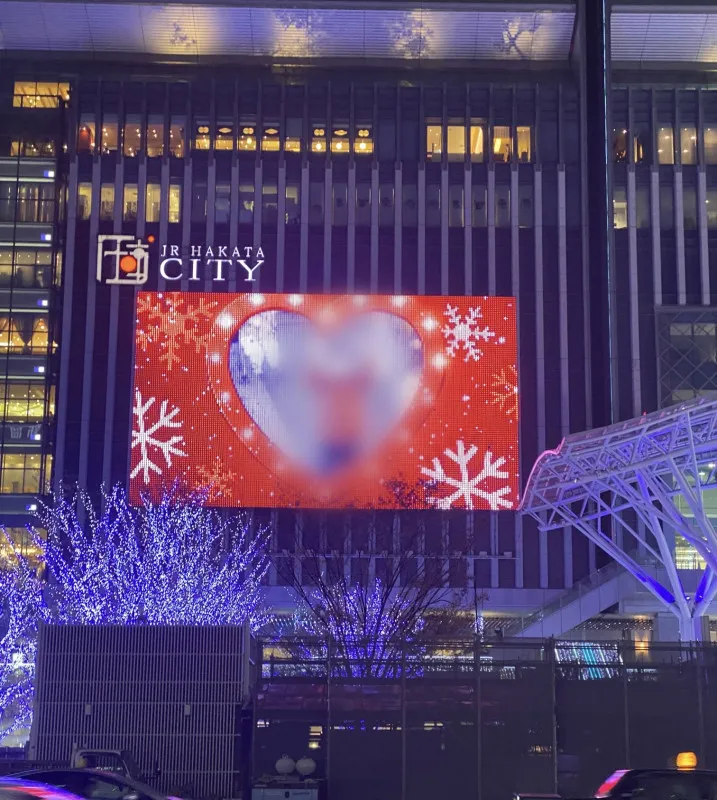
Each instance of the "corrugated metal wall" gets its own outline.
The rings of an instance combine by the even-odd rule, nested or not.
[[[47,626],[41,631],[38,658],[38,680],[35,721],[31,741],[36,759],[69,759],[73,746],[129,750],[143,770],[151,773],[156,759],[162,775],[153,784],[167,792],[179,791],[195,797],[235,797],[241,781],[239,730],[242,706],[247,702],[252,670],[248,632],[239,627],[71,626]]]

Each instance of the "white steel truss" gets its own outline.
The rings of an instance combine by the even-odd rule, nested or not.
[[[620,423],[567,436],[555,450],[547,451],[539,457],[530,473],[520,510],[535,517],[543,531],[573,526],[628,570],[666,607],[679,618],[681,639],[690,641],[701,638],[701,619],[717,592],[717,532],[706,507],[706,494],[717,489],[717,400],[701,398]],[[695,590],[687,594],[674,558],[674,536],[676,532],[691,544],[707,565]]]

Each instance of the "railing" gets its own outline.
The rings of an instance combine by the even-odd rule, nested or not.
[[[530,626],[547,618],[570,605],[597,588],[605,584],[625,571],[624,567],[614,561],[596,571],[591,573],[537,611],[523,618],[506,629],[504,633],[506,637],[517,636]],[[649,562],[641,562],[643,566],[650,567],[655,565]]]

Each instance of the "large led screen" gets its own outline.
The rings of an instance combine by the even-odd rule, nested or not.
[[[209,487],[211,503],[222,506],[312,508],[512,509],[518,501],[518,394],[515,302],[514,298],[138,292],[130,485],[133,500],[176,483],[189,488]]]

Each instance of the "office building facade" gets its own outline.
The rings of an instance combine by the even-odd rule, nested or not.
[[[4,203],[3,240],[5,386],[0,511],[10,527],[21,528],[47,485],[97,487],[128,480],[136,307],[134,290],[96,280],[98,236],[129,235],[186,253],[192,245],[261,248],[264,258],[253,292],[505,296],[517,298],[520,402],[520,472],[524,482],[537,456],[568,434],[656,409],[701,391],[712,391],[717,316],[711,308],[717,280],[710,275],[717,251],[717,96],[708,73],[717,58],[706,44],[692,55],[672,47],[679,70],[665,63],[660,48],[675,32],[654,27],[639,3],[607,9],[606,19],[589,2],[515,3],[509,9],[480,3],[343,7],[329,2],[312,8],[151,6],[67,2],[42,6],[43,28],[28,23],[41,5],[27,0],[0,10],[4,67],[0,79]],[[485,589],[492,608],[510,613],[534,609],[606,563],[604,555],[575,530],[542,534],[533,520],[512,511],[301,511],[252,511],[255,520],[273,522],[276,549],[291,558],[309,540],[351,559],[365,559],[383,530],[399,548],[402,537],[418,533],[426,552],[450,559],[450,586]],[[678,14],[666,4],[657,15],[687,25],[717,25],[711,8]],[[143,289],[197,290],[188,272],[175,283],[153,270]],[[200,291],[245,291],[243,276],[230,271],[222,282],[205,277]]]

